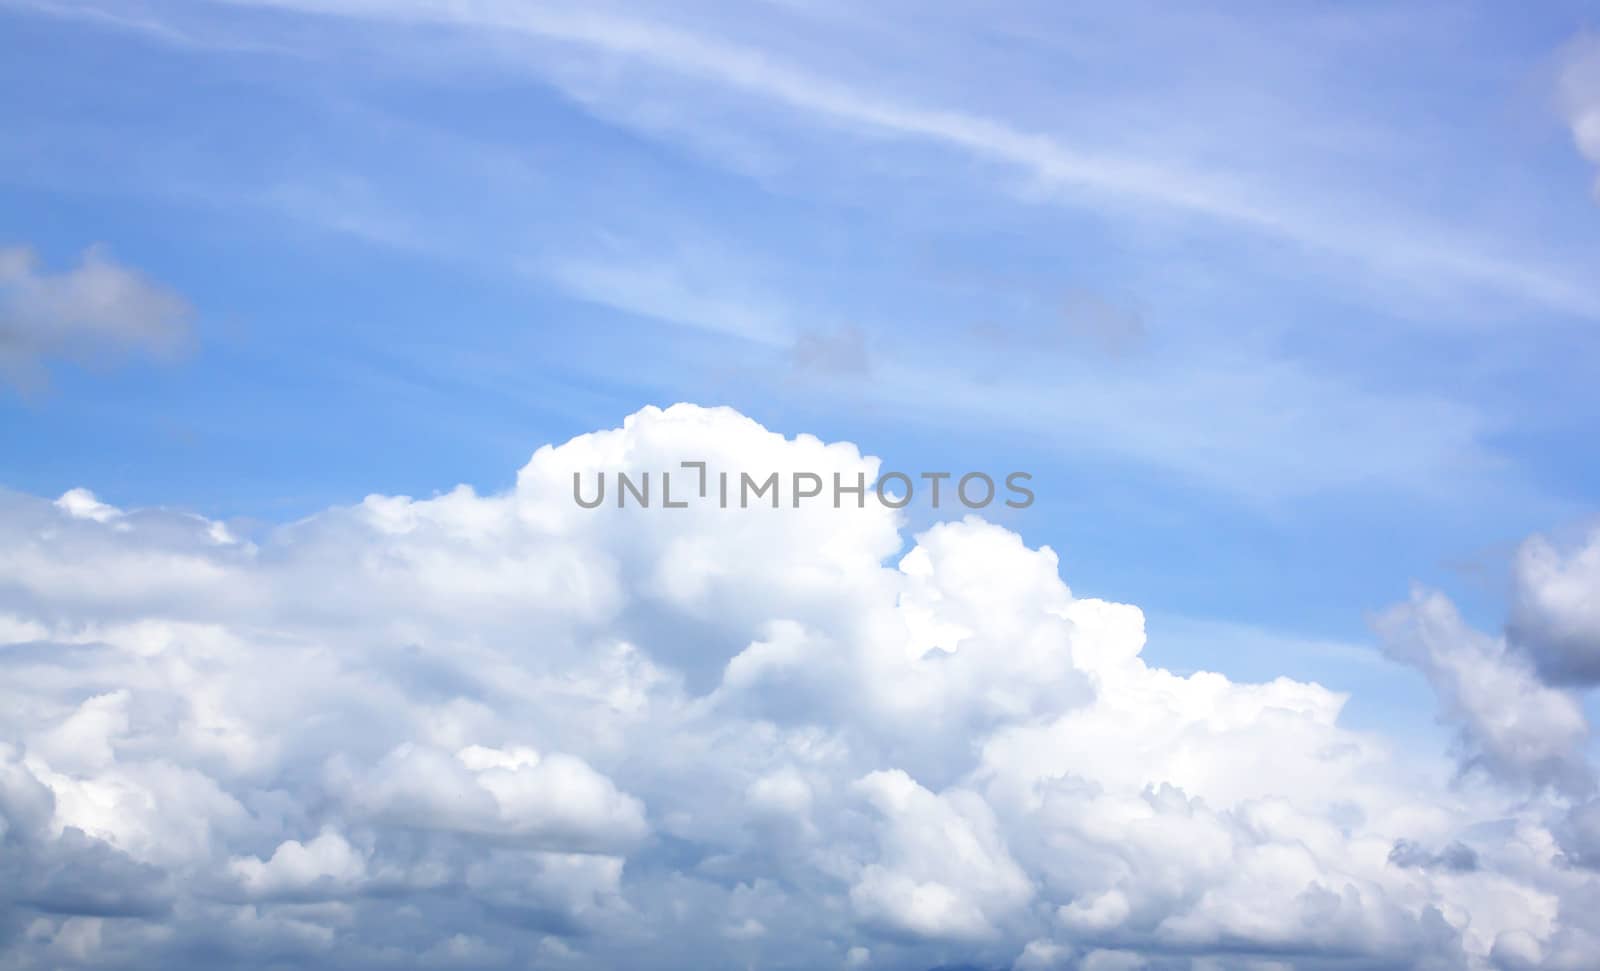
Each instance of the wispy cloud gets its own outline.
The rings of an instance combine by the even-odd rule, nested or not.
[[[1586,34],[1572,42],[1565,53],[1560,80],[1560,93],[1563,110],[1571,131],[1573,140],[1580,153],[1591,162],[1600,167],[1600,35]],[[1594,189],[1596,200],[1600,202],[1600,176],[1596,178]]]
[[[78,267],[53,274],[41,268],[35,251],[25,246],[0,247],[0,375],[22,389],[37,388],[46,381],[45,362],[56,357],[88,362],[114,360],[132,351],[165,355],[179,346],[187,333],[193,310],[182,297],[116,261],[98,246],[85,252]]]
[[[583,300],[647,319],[715,333],[762,345],[779,346],[788,341],[791,328],[782,302],[739,280],[741,273],[730,270],[730,262],[704,252],[669,249],[651,254],[625,257],[573,255],[530,262],[526,267],[531,276],[550,283]]]
[[[367,0],[238,0],[247,5],[394,22],[448,25],[498,36],[518,35],[571,45],[770,102],[818,122],[864,134],[933,144],[1014,169],[1036,184],[1059,191],[1034,194],[1040,200],[1092,206],[1141,206],[1198,217],[1323,252],[1334,261],[1385,281],[1473,289],[1582,317],[1600,317],[1600,297],[1581,272],[1522,257],[1516,249],[1476,239],[1469,230],[1387,208],[1372,211],[1353,200],[1327,199],[1287,186],[1264,185],[1251,173],[1231,173],[1102,150],[1024,128],[1001,117],[895,97],[786,61],[781,52],[742,46],[651,20],[595,9],[493,2],[464,5],[421,0],[378,4]]]
[[[1386,391],[1319,373],[1287,357],[1221,354],[1142,362],[1138,369],[1105,369],[1062,362],[1051,377],[1008,375],[989,379],[975,373],[901,361],[881,366],[874,378],[874,392],[899,410],[961,427],[1026,429],[1080,459],[1097,454],[1129,459],[1222,492],[1269,504],[1323,492],[1374,490],[1460,501],[1475,487],[1507,488],[1514,473],[1489,445],[1497,423],[1478,408],[1442,397],[1407,391]]]
[[[716,31],[606,9],[479,3],[244,0],[232,3],[144,5],[140,18],[169,17],[205,36],[258,27],[266,40],[291,38],[328,70],[315,105],[267,121],[263,164],[234,166],[161,148],[161,130],[134,151],[142,191],[170,191],[151,159],[181,158],[204,177],[167,182],[221,187],[209,201],[237,212],[266,209],[340,235],[408,249],[670,326],[570,367],[605,369],[626,352],[637,393],[703,394],[670,347],[687,329],[740,342],[726,354],[816,376],[870,374],[851,403],[935,414],[945,426],[1007,435],[1165,471],[1180,488],[1198,484],[1255,501],[1363,489],[1442,497],[1501,487],[1517,474],[1504,455],[1505,401],[1466,377],[1479,360],[1551,354],[1527,330],[1595,307],[1595,287],[1550,252],[1581,259],[1585,239],[1530,243],[1532,219],[1496,243],[1492,225],[1457,234],[1410,208],[1425,192],[1380,205],[1295,188],[1317,180],[1271,153],[1249,166],[1250,144],[1232,154],[1201,151],[1183,137],[1116,138],[1064,108],[1054,123],[1035,104],[1015,104],[854,57],[829,58],[819,45],[720,17]],[[713,128],[822,165],[813,181],[768,188],[683,162],[683,142]],[[958,238],[930,269],[907,252],[928,225]],[[397,96],[334,58],[353,49],[382,64]],[[1483,307],[1493,332],[1447,333],[1457,309]],[[1080,109],[1069,65],[1040,82]],[[1381,288],[1387,314],[1343,311]],[[401,56],[431,38],[445,39],[422,67]],[[1114,233],[1129,243],[1101,265],[1092,262]],[[271,95],[306,93],[263,69]],[[1005,269],[964,288],[950,284],[987,266]],[[993,206],[1020,183],[1029,206]],[[779,379],[748,394],[792,391]],[[1258,301],[1252,290],[1261,282],[1280,291]],[[1067,206],[1113,215],[1104,224]],[[90,154],[62,149],[43,162]],[[1404,332],[1408,314],[1430,326]],[[552,84],[577,103],[549,98]]]

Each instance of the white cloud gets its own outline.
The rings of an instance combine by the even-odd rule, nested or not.
[[[582,299],[647,318],[741,338],[759,344],[776,345],[785,341],[789,327],[780,308],[783,303],[769,294],[738,290],[729,286],[732,259],[724,254],[689,251],[666,253],[654,251],[641,258],[578,258],[569,255],[531,268],[534,273]]]
[[[642,805],[576,756],[558,753],[542,756],[531,748],[517,747],[504,751],[478,745],[466,746],[452,757],[407,743],[385,756],[367,776],[351,781],[353,804],[382,819],[426,829],[438,829],[493,836],[567,848],[603,849],[638,842],[648,831]]]
[[[99,501],[88,489],[76,488],[68,491],[56,500],[57,506],[76,518],[90,519],[100,523],[108,522],[120,516],[122,511]]]
[[[42,383],[44,362],[59,357],[88,362],[112,360],[132,350],[162,355],[175,349],[187,333],[192,311],[185,299],[111,259],[99,246],[85,251],[77,268],[53,274],[42,270],[35,252],[25,246],[0,247],[0,375],[22,388]]]
[[[1072,955],[1072,949],[1045,939],[1037,939],[1027,944],[1012,966],[1013,971],[1049,971],[1053,969],[1067,967]]]
[[[1545,684],[1525,658],[1511,650],[1504,640],[1471,629],[1444,595],[1417,590],[1409,603],[1389,609],[1377,622],[1389,655],[1420,669],[1433,684],[1441,700],[1443,718],[1458,725],[1465,767],[1479,767],[1521,782],[1554,784],[1578,793],[1590,789],[1594,778],[1585,756],[1590,729],[1580,700],[1569,692]]]
[[[1384,202],[1345,198],[1320,203],[1326,186],[1283,184],[1254,170],[1249,152],[1231,169],[1174,158],[1170,149],[1134,153],[1119,139],[1060,133],[951,100],[907,94],[903,78],[861,79],[790,54],[780,46],[750,44],[683,26],[694,17],[640,16],[626,5],[544,5],[486,2],[466,6],[423,0],[379,4],[364,0],[250,0],[253,6],[381,23],[449,27],[478,38],[487,57],[505,58],[509,41],[534,42],[533,55],[513,62],[550,80],[590,110],[660,135],[664,128],[747,167],[763,152],[746,144],[776,114],[852,134],[952,151],[1021,175],[1030,198],[1117,211],[1170,213],[1199,217],[1267,239],[1287,241],[1318,251],[1327,267],[1355,268],[1357,280],[1403,291],[1482,292],[1589,317],[1600,313],[1593,292],[1575,269],[1523,259],[1491,238],[1467,242],[1468,228],[1439,224],[1419,212],[1406,216]],[[678,96],[667,106],[655,105],[647,92],[671,85]],[[1284,139],[1285,131],[1249,131],[1255,151],[1267,137]],[[1303,103],[1284,107],[1298,128],[1306,124]],[[1181,133],[1194,119],[1167,119],[1167,127]],[[653,289],[655,273],[626,281]],[[552,46],[576,52],[576,57],[548,56]],[[681,294],[671,287],[669,306],[682,305]],[[1352,120],[1329,120],[1345,135]],[[744,125],[728,125],[725,116],[737,112]],[[1229,38],[1257,25],[1240,23]],[[857,51],[858,59],[870,62],[872,53]],[[726,327],[717,314],[711,326]]]
[[[1418,298],[1468,312],[1481,296],[1589,317],[1600,313],[1582,254],[1562,254],[1543,232],[1510,240],[1522,227],[1437,217],[1439,208],[1395,183],[1395,171],[1444,163],[1473,146],[1415,126],[1433,113],[1379,112],[1328,63],[1364,62],[1374,35],[1426,57],[1444,36],[1452,47],[1477,40],[1474,18],[1410,18],[1360,11],[1291,18],[1194,11],[1153,21],[1138,9],[1083,10],[1043,17],[1049,39],[990,16],[934,18],[907,49],[892,10],[839,12],[786,3],[752,18],[738,5],[665,11],[630,3],[544,4],[345,0],[253,0],[230,5],[350,20],[360,39],[318,44],[327,31],[282,17],[231,17],[202,5],[151,8],[139,19],[77,1],[38,9],[194,49],[346,60],[353,46],[425,75],[450,56],[467,58],[470,71],[531,72],[586,110],[748,175],[803,167],[823,134],[861,137],[820,150],[856,173],[901,150],[974,160],[1010,198],[1115,212],[1132,223],[1192,216],[1255,240],[1287,242],[1311,252],[1317,269],[1379,293],[1383,304],[1424,322],[1441,315],[1415,311]],[[650,312],[635,296],[659,291],[672,320],[687,311],[694,325],[770,339],[773,333],[750,307],[708,299],[677,272],[580,262],[567,269],[579,292]],[[247,205],[268,204],[336,231],[410,245],[419,234],[337,179],[333,191],[273,183],[237,193]],[[1593,154],[1591,40],[1574,44],[1562,100],[1581,148]],[[421,63],[406,42],[446,29],[455,42]],[[874,72],[885,48],[907,56],[908,71]],[[1124,58],[1113,86],[1098,76],[1106,57]],[[1451,120],[1448,100],[1419,102]],[[991,34],[1010,44],[973,44],[974,34]],[[322,171],[302,180],[315,188],[329,181]],[[618,296],[604,292],[613,278],[625,286]],[[1449,72],[1451,82],[1482,77]],[[1518,199],[1540,207],[1538,193]]]
[[[925,789],[900,770],[871,773],[856,784],[884,821],[880,828],[878,861],[864,867],[850,891],[850,900],[862,918],[897,932],[930,939],[982,938],[997,932],[996,924],[1027,903],[1034,893],[1030,880],[1008,853],[991,808],[976,794],[959,790],[937,795]]]
[[[0,947],[10,965],[314,966],[831,967],[1156,967],[1256,953],[1295,967],[1558,967],[1596,932],[1584,904],[1600,875],[1566,863],[1589,851],[1592,818],[1554,792],[1527,788],[1572,766],[1582,721],[1496,641],[1477,639],[1429,601],[1413,605],[1407,654],[1441,685],[1477,754],[1505,772],[1457,780],[1446,761],[1340,725],[1341,695],[1289,679],[1243,684],[1209,672],[1182,677],[1145,663],[1140,610],[1075,595],[1060,578],[1057,554],[977,519],[935,526],[904,549],[900,518],[885,508],[581,509],[572,501],[572,473],[659,471],[702,459],[713,469],[877,473],[877,461],[848,444],[784,438],[729,410],[673,406],[535,453],[508,492],[483,497],[463,488],[429,499],[375,496],[242,541],[219,542],[207,521],[184,513],[106,507],[84,493],[67,502],[0,496],[0,739],[0,906],[43,922]],[[1470,856],[1474,867],[1415,864]]]
[[[288,840],[280,844],[266,861],[253,857],[235,858],[228,867],[244,888],[253,895],[267,895],[302,893],[318,890],[344,891],[360,883],[366,876],[365,857],[336,832],[327,831],[303,843],[297,840]]]

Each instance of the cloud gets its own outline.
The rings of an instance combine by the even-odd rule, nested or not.
[[[101,247],[86,250],[77,268],[53,274],[41,270],[36,254],[25,246],[0,247],[0,374],[20,388],[38,387],[44,380],[44,362],[58,357],[88,363],[116,360],[132,352],[160,355],[174,351],[187,334],[193,310],[182,297],[111,259]]]
[[[1580,699],[1569,692],[1545,684],[1525,658],[1511,649],[1505,640],[1469,628],[1451,602],[1441,594],[1418,589],[1408,603],[1391,608],[1376,620],[1388,656],[1422,671],[1441,699],[1441,719],[1457,726],[1464,769],[1478,768],[1519,783],[1550,784],[1581,793],[1593,787],[1593,774],[1585,758],[1590,729]]]
[[[1389,862],[1395,866],[1428,869],[1442,869],[1454,872],[1472,872],[1478,868],[1477,854],[1471,847],[1459,842],[1453,842],[1437,852],[1432,852],[1411,840],[1398,840],[1389,855]]]
[[[754,287],[736,287],[729,284],[734,258],[703,246],[678,246],[663,253],[664,246],[643,254],[626,250],[591,257],[566,255],[531,265],[529,272],[586,301],[637,316],[737,338],[758,345],[780,346],[787,340],[790,326],[778,300]]]
[[[1249,684],[1204,671],[1184,677],[1146,663],[1141,611],[1072,593],[1055,553],[975,518],[905,536],[899,514],[883,507],[581,509],[572,499],[572,474],[660,472],[692,459],[717,469],[876,476],[879,462],[848,443],[779,435],[730,410],[676,405],[536,452],[506,492],[373,497],[245,538],[178,510],[119,509],[80,491],[56,501],[0,493],[0,893],[3,959],[16,967],[637,967],[1106,967],[1239,966],[1465,968],[1559,965],[1592,939],[1595,875],[1583,868],[1588,818],[1542,784],[1570,768],[1579,722],[1499,643],[1476,639],[1435,603],[1413,605],[1411,657],[1450,691],[1466,738],[1495,775],[1458,779],[1446,760],[1340,724],[1343,695],[1289,678]]]
[[[1135,310],[1083,289],[1073,287],[1060,295],[1047,322],[1041,325],[1015,325],[984,321],[970,328],[972,336],[985,344],[1012,351],[1037,351],[1058,352],[1082,347],[1113,357],[1121,356],[1138,348],[1146,339],[1146,325],[1142,315]]]
[[[639,16],[624,5],[539,5],[492,2],[464,6],[425,0],[378,4],[356,0],[251,0],[249,6],[370,23],[446,27],[481,42],[486,57],[504,57],[508,42],[519,40],[534,47],[534,55],[514,62],[562,88],[589,111],[660,134],[667,128],[719,158],[749,167],[750,156],[782,152],[750,148],[751,133],[783,120],[796,120],[824,130],[955,153],[1020,176],[1028,199],[1106,210],[1194,217],[1262,239],[1291,242],[1319,252],[1324,267],[1415,297],[1421,291],[1481,293],[1587,317],[1600,314],[1593,292],[1575,268],[1524,259],[1490,239],[1466,242],[1464,227],[1438,224],[1419,212],[1407,216],[1382,203],[1349,198],[1318,202],[1327,193],[1263,178],[1247,156],[1230,169],[1174,158],[1172,150],[1131,151],[1123,137],[1062,134],[947,98],[907,93],[902,78],[864,79],[778,45],[745,43],[658,16]],[[670,88],[681,94],[660,106],[640,91]],[[652,273],[623,280],[629,287],[661,285]],[[1251,145],[1285,133],[1246,130]],[[1304,128],[1304,103],[1295,103],[1288,119]],[[1181,133],[1194,119],[1178,117],[1167,124]],[[744,316],[716,327],[745,327]],[[854,51],[857,61],[870,61],[872,51]],[[1240,24],[1232,35],[1260,26]],[[852,37],[834,41],[847,50]],[[726,124],[734,112],[743,124]]]
[[[796,337],[789,351],[789,359],[795,369],[831,376],[864,377],[872,371],[872,364],[865,334],[859,327],[848,326],[832,331],[806,331]]]
[[[337,832],[327,831],[304,843],[297,840],[288,840],[280,844],[266,861],[249,856],[230,861],[229,868],[240,883],[250,894],[263,896],[304,893],[320,888],[338,891],[359,883],[366,877],[365,858]]]
[[[885,821],[880,828],[878,860],[864,867],[850,891],[850,901],[864,920],[916,938],[939,939],[983,938],[996,932],[994,922],[1026,904],[1033,895],[1033,886],[1007,850],[991,808],[975,793],[957,790],[937,795],[920,786],[903,771],[872,772],[855,784]]]
[[[1557,831],[1560,846],[1574,864],[1592,869],[1600,870],[1600,799],[1576,805]]]
[[[417,75],[460,58],[474,74],[488,69],[535,75],[584,110],[744,175],[810,169],[806,162],[825,154],[851,176],[870,170],[877,155],[915,159],[918,176],[951,159],[975,162],[1009,199],[1115,213],[1134,224],[1177,217],[1242,235],[1228,243],[1284,242],[1312,257],[1312,264],[1415,322],[1478,316],[1484,298],[1588,317],[1600,314],[1583,258],[1551,248],[1552,230],[1515,240],[1516,227],[1437,217],[1438,210],[1394,182],[1395,166],[1445,162],[1476,146],[1438,137],[1438,153],[1416,136],[1419,116],[1370,103],[1329,64],[1363,63],[1370,50],[1355,38],[1378,36],[1415,48],[1419,61],[1458,83],[1495,83],[1451,65],[1429,64],[1442,36],[1477,42],[1455,23],[1359,13],[1311,17],[1224,17],[1209,11],[1130,31],[1129,11],[1082,11],[1047,18],[1043,35],[956,16],[928,26],[910,51],[920,86],[895,73],[873,72],[886,42],[894,46],[893,13],[838,17],[797,5],[760,19],[727,5],[664,14],[635,4],[554,4],[250,0],[246,14],[194,5],[153,5],[136,18],[89,1],[55,4],[36,10],[190,49],[317,57],[347,65],[351,42]],[[359,192],[298,189],[297,181],[244,187],[236,194],[254,206],[263,201],[335,230],[408,245],[419,236]],[[638,292],[661,290],[694,325],[769,340],[773,331],[753,323],[749,308],[712,306],[651,268],[579,265],[552,272],[600,303],[610,278]],[[1563,98],[1569,118],[1587,117],[1589,40],[1574,45]],[[437,26],[453,40],[424,68],[409,47]],[[351,36],[320,45],[325,29],[306,30],[309,15],[355,26]],[[1460,119],[1448,98],[1427,101],[1428,124]],[[1287,49],[1311,50],[1314,71],[1281,55]],[[998,29],[1003,45],[973,45],[974,33]],[[302,184],[325,187],[327,173],[313,173]],[[1560,227],[1560,213],[1546,210],[1544,227]],[[962,183],[971,186],[971,165],[962,164]],[[1084,36],[1108,41],[1078,49]],[[1103,69],[1119,62],[1110,86]],[[899,180],[907,170],[884,165]]]
[[[168,913],[176,891],[163,869],[141,862],[106,842],[92,837],[75,827],[51,828],[57,805],[55,793],[18,760],[16,750],[0,744],[0,889],[0,912],[20,908],[50,915],[161,918]]]
[[[472,744],[451,757],[404,744],[384,758],[367,777],[351,783],[358,788],[352,799],[362,810],[384,819],[415,827],[496,836],[516,841],[570,848],[601,849],[638,842],[648,831],[641,804],[579,758],[559,753],[544,756],[523,745],[505,751]]]
[[[1593,684],[1600,680],[1600,595],[1600,528],[1594,528],[1565,550],[1541,535],[1528,539],[1520,548],[1513,562],[1513,587],[1509,635],[1516,646],[1528,654],[1546,677],[1562,683]]]
[[[1570,43],[1564,51],[1558,84],[1558,93],[1561,109],[1570,128],[1575,147],[1585,159],[1600,167],[1600,36],[1585,33]],[[1600,202],[1600,175],[1592,188],[1596,199]]]

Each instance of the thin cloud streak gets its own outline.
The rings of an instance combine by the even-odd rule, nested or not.
[[[237,5],[400,22],[447,24],[475,30],[506,30],[638,60],[653,67],[779,102],[796,111],[867,132],[940,143],[984,160],[1018,167],[1046,184],[1207,218],[1357,262],[1376,275],[1393,278],[1430,275],[1452,284],[1479,287],[1567,314],[1600,318],[1600,297],[1575,278],[1458,241],[1460,233],[1441,227],[1397,223],[1360,213],[1335,216],[1285,204],[1278,198],[1227,179],[1177,166],[1084,151],[1046,135],[1022,130],[1004,121],[966,112],[907,104],[786,64],[762,51],[699,36],[673,27],[607,13],[542,9],[501,3],[443,4],[428,1],[399,4],[305,0],[228,0]]]

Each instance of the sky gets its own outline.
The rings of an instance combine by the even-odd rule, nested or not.
[[[0,0],[0,524],[0,657],[16,671],[0,689],[0,875],[0,967],[117,965],[835,967],[1579,967],[1600,950],[1600,926],[1576,917],[1600,897],[1592,719],[1600,714],[1600,456],[1600,9],[1590,4],[867,4],[804,0],[656,4],[414,0]],[[1037,501],[1025,509],[931,507],[749,518],[574,508],[563,475],[668,468],[688,452],[769,468],[1029,473]]]

